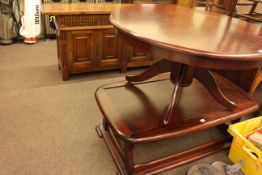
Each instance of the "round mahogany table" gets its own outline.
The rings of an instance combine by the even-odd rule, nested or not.
[[[163,159],[143,164],[135,165],[132,159],[134,144],[138,144],[186,135],[204,129],[220,125],[226,122],[235,120],[253,111],[258,107],[255,100],[237,86],[212,72],[212,69],[236,70],[256,68],[262,66],[262,29],[253,24],[226,16],[209,12],[199,11],[173,5],[140,4],[127,7],[114,11],[110,17],[111,23],[116,27],[117,33],[122,39],[140,49],[162,58],[139,75],[126,77],[127,82],[112,84],[99,88],[96,93],[97,102],[104,116],[104,124],[97,128],[99,135],[103,136],[122,174],[152,174],[161,172],[207,155],[221,149],[226,141],[222,139]],[[183,89],[192,89],[193,86],[200,90],[203,86],[214,99],[210,99],[208,94],[201,93],[195,96],[202,98],[203,105],[199,105],[195,99],[194,94],[198,94],[194,89],[192,95],[182,94]],[[155,76],[170,71],[170,79],[172,83],[164,85],[162,80],[148,83],[142,83]],[[170,87],[172,90],[170,103],[159,97],[169,91]],[[122,151],[115,138],[119,138],[127,144]],[[200,115],[188,118],[187,114],[200,110],[204,109]],[[209,105],[212,109],[210,115],[205,110]],[[182,97],[187,97],[187,103],[181,102]],[[150,83],[159,93],[150,88]],[[212,100],[217,102],[213,109]],[[193,79],[199,80],[197,86]],[[167,102],[167,107],[161,105]],[[117,97],[120,93],[122,97]],[[123,103],[124,99],[128,102]]]
[[[166,72],[171,72],[171,80],[176,86],[165,118],[163,122],[167,124],[172,112],[175,102],[179,95],[179,91],[180,87],[189,86],[194,78],[198,79],[218,102],[231,109],[235,108],[236,104],[225,97],[217,85],[213,77],[212,73],[209,69],[237,70],[254,68],[259,67],[262,63],[262,29],[252,24],[241,20],[211,12],[207,12],[199,11],[173,5],[139,5],[123,8],[112,13],[110,17],[111,23],[116,27],[118,35],[128,42],[143,50],[161,58],[161,60],[153,65],[142,74],[137,76],[127,76],[128,82],[139,82],[144,81],[158,74]]]
[[[121,9],[112,13],[110,19],[111,23],[117,28],[118,34],[131,43],[162,58],[181,63],[193,66],[217,69],[247,69],[257,67],[261,64],[262,56],[262,29],[254,24],[211,12],[199,11],[173,5],[152,5],[137,5]]]

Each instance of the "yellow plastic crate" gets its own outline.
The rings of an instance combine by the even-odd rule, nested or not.
[[[233,137],[234,138],[230,149],[229,158],[233,163],[239,163],[242,159],[245,162],[243,167],[242,170],[245,174],[246,175],[262,175],[262,151],[259,149],[249,141],[247,140],[245,136],[249,133],[261,127],[262,121],[262,117],[258,117],[253,119],[234,124],[229,127],[228,131]]]

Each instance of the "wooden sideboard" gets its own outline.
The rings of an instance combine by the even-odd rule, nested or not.
[[[157,59],[145,53],[140,50],[124,42],[116,36],[114,27],[110,24],[109,17],[110,13],[114,10],[119,10],[123,7],[133,5],[131,4],[44,4],[42,7],[42,14],[56,15],[57,37],[58,61],[59,68],[61,71],[63,80],[68,80],[70,75],[71,74],[103,70],[116,69],[120,69],[124,72],[130,67],[149,66]]]

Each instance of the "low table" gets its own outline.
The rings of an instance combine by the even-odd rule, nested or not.
[[[213,98],[209,93],[198,81],[194,81],[192,85],[183,89],[180,95],[181,97],[173,112],[172,117],[166,125],[163,121],[174,86],[170,81],[169,74],[163,74],[150,81],[141,83],[131,84],[126,81],[118,82],[103,86],[96,91],[96,98],[100,108],[104,116],[104,122],[96,128],[100,137],[103,137],[119,169],[120,174],[143,174],[158,173],[204,157],[222,150],[230,146],[230,137],[225,134],[222,138],[217,138],[200,146],[193,147],[188,150],[161,159],[148,162],[138,163],[134,162],[133,151],[135,145],[158,141],[165,139],[182,137],[215,126],[222,129],[224,122],[233,121],[244,115],[249,113],[257,108],[257,104],[255,100],[247,95],[244,91],[219,75],[215,74],[215,79],[219,84],[221,89],[230,99],[234,98],[239,107],[233,111],[229,110],[213,100]]]
[[[98,135],[103,137],[118,167],[121,174],[155,174],[170,169],[211,154],[229,146],[227,136],[221,138],[191,149],[153,161],[137,164],[133,160],[133,149],[135,145],[150,142],[171,138],[181,137],[192,133],[222,124],[229,121],[233,121],[257,109],[257,101],[234,84],[211,71],[211,69],[224,69],[231,70],[250,69],[258,67],[262,64],[262,53],[261,48],[262,36],[259,28],[244,21],[213,13],[196,11],[173,5],[136,5],[115,11],[111,14],[111,22],[117,29],[117,35],[127,42],[143,50],[163,59],[157,62],[140,75],[126,77],[127,81],[110,84],[99,88],[96,93],[96,98],[101,111],[104,116],[104,123],[97,128]],[[148,80],[157,76],[156,80],[150,81]],[[165,73],[163,77],[158,75]]]

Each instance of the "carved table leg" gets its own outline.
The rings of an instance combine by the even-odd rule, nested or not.
[[[175,87],[173,92],[172,95],[168,108],[163,119],[163,120],[162,124],[165,125],[169,124],[169,122],[171,119],[173,112],[173,110],[179,99],[181,93],[181,89],[179,85],[180,84],[175,84]]]
[[[204,86],[214,98],[215,100],[224,106],[230,109],[234,109],[238,106],[237,105],[226,97],[220,89],[215,79],[213,74],[210,70],[202,68],[197,68],[196,72],[195,73],[195,77],[200,83],[204,85]]]
[[[177,63],[163,59],[161,60],[160,60],[145,70],[142,74],[134,76],[129,76],[131,75],[126,76],[126,80],[129,82],[141,82],[149,79],[159,74],[167,72],[171,72],[173,70],[177,69],[180,65],[181,64]]]
[[[194,72],[195,68],[185,65],[182,64],[181,66],[176,69],[172,69],[171,72],[170,78],[172,83],[175,85],[169,105],[167,110],[163,119],[163,125],[167,125],[169,122],[172,116],[174,108],[178,101],[181,93],[181,87],[183,87],[190,86],[192,82],[194,76]]]

